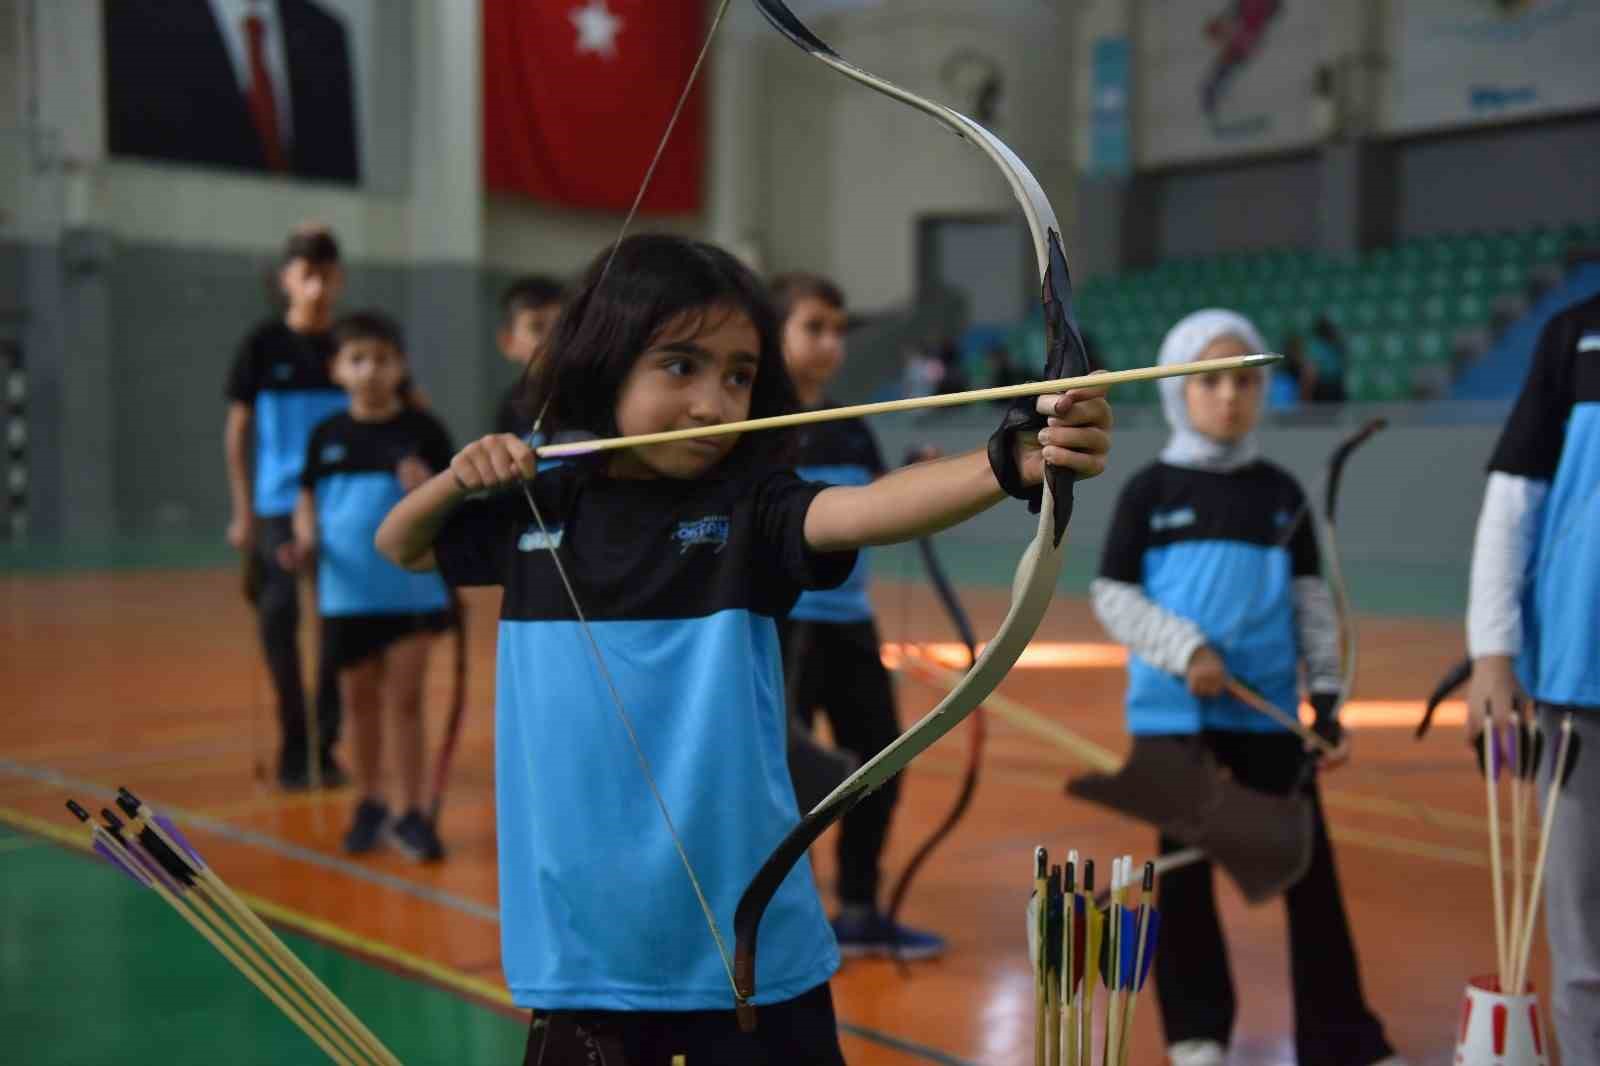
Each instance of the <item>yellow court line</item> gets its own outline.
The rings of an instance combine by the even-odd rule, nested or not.
[[[274,923],[345,950],[380,960],[401,971],[425,978],[450,990],[502,1006],[513,1007],[509,991],[503,985],[479,978],[381,941],[363,936],[342,927],[248,892],[237,892],[250,908]],[[0,806],[0,822],[71,849],[88,854],[93,850],[84,832],[57,825],[8,807]]]

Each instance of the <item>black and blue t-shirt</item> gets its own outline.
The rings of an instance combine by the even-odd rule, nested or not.
[[[254,508],[261,517],[285,516],[293,511],[307,442],[314,427],[329,416],[346,410],[349,401],[344,391],[332,384],[328,364],[335,350],[331,332],[303,333],[290,329],[281,318],[259,325],[242,341],[225,388],[226,399],[252,407],[255,432],[254,451]]]
[[[1281,707],[1297,707],[1300,652],[1295,626],[1293,580],[1320,573],[1320,560],[1311,523],[1299,520],[1305,497],[1291,474],[1264,460],[1230,473],[1206,472],[1157,462],[1137,473],[1125,487],[1118,502],[1101,564],[1101,577],[1141,587],[1149,600],[1198,626],[1231,673]],[[1203,731],[1275,731],[1283,727],[1229,695],[1202,699],[1190,693],[1183,677],[1170,674],[1132,654],[1126,700],[1129,729],[1134,734],[1185,734]]]
[[[495,752],[503,967],[515,1003],[544,1009],[679,1010],[728,1009],[731,991],[699,907],[614,704],[607,677],[613,682],[722,929],[729,929],[740,894],[765,858],[799,819],[786,761],[785,695],[775,619],[789,611],[801,590],[840,583],[855,563],[854,552],[816,553],[804,541],[805,514],[822,487],[780,470],[730,480],[615,480],[574,462],[545,468],[531,486],[546,524],[541,529],[519,490],[464,504],[447,522],[433,545],[440,569],[451,584],[504,586],[498,645]],[[801,862],[780,888],[762,923],[758,1003],[785,1001],[829,979],[839,958],[808,862]],[[606,664],[602,674],[550,556],[558,552]]]
[[[797,472],[803,479],[833,485],[856,486],[868,484],[884,473],[885,468],[875,437],[863,419],[845,419],[806,426],[797,435]],[[802,594],[790,616],[801,621],[850,623],[870,620],[873,616],[869,595],[870,564],[868,551],[862,550],[849,577],[836,588],[808,591]]]
[[[406,493],[396,472],[401,462],[414,456],[434,474],[447,468],[454,452],[447,432],[437,420],[425,413],[407,408],[389,420],[363,423],[345,412],[324,420],[310,433],[300,483],[314,494],[317,514],[319,614],[337,616],[425,613],[447,608],[448,591],[437,573],[414,573],[395,565],[377,551],[373,541],[380,523]]]
[[[1546,703],[1600,707],[1600,660],[1594,635],[1600,625],[1600,297],[1593,297],[1558,314],[1544,329],[1526,382],[1489,463],[1490,470],[1550,483],[1529,563],[1523,606],[1524,642],[1517,669],[1532,696]]]

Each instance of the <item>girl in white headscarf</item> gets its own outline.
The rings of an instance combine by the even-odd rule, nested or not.
[[[1288,472],[1261,458],[1256,429],[1266,384],[1264,371],[1254,368],[1160,381],[1162,407],[1173,432],[1158,461],[1133,476],[1121,494],[1098,576],[1090,591],[1102,626],[1131,651],[1125,713],[1134,738],[1195,736],[1246,787],[1282,795],[1302,786],[1311,792],[1314,844],[1309,870],[1287,893],[1298,1066],[1359,1066],[1399,1062],[1364,999],[1314,778],[1303,772],[1306,754],[1298,737],[1225,692],[1225,681],[1235,677],[1283,708],[1298,707],[1301,663],[1321,733],[1340,749],[1323,766],[1343,761],[1349,751],[1334,715],[1341,679],[1336,623],[1302,489]],[[1203,862],[1167,873],[1161,878],[1162,944],[1155,963],[1158,1000],[1173,1066],[1221,1066],[1235,1016],[1234,992],[1212,891],[1211,863]],[[1191,313],[1172,327],[1159,350],[1162,365],[1265,351],[1264,341],[1248,319],[1232,311],[1213,309]],[[1161,853],[1180,851],[1184,843],[1162,833]]]

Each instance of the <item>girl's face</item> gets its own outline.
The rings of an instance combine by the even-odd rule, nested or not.
[[[1259,369],[1241,369],[1232,371],[1208,373],[1187,378],[1184,392],[1190,426],[1200,433],[1222,443],[1233,443],[1245,437],[1255,426],[1259,417],[1262,396],[1263,376]],[[1252,349],[1242,340],[1230,334],[1217,338],[1196,356],[1196,361],[1252,354]]]
[[[759,362],[760,338],[755,326],[741,310],[713,307],[704,313],[683,313],[668,321],[630,369],[618,392],[616,419],[619,432],[624,436],[721,424],[747,419]],[[724,460],[739,442],[737,433],[716,437],[659,444],[619,452],[610,465],[611,476],[627,478],[697,478]]]
[[[844,358],[844,334],[847,320],[845,311],[816,297],[805,297],[795,303],[783,324],[782,343],[784,358],[790,376],[801,396],[818,395],[836,373]]]

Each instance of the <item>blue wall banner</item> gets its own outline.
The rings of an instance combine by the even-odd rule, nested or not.
[[[1092,98],[1089,173],[1098,176],[1123,177],[1132,170],[1130,114],[1132,48],[1128,37],[1101,37],[1092,44],[1091,87]]]

